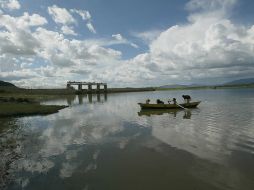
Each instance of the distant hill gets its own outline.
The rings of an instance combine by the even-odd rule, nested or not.
[[[17,88],[19,87],[17,87],[13,84],[8,82],[2,81],[0,81],[0,87],[6,87]]]
[[[174,84],[172,85],[165,85],[157,87],[159,88],[183,88],[194,87],[198,87],[202,85],[195,84],[183,85]]]
[[[249,84],[254,84],[254,78],[248,78],[246,79],[241,79],[232,81],[224,84],[225,85],[234,85]]]

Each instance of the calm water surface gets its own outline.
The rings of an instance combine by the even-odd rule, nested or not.
[[[235,89],[233,90],[207,90],[185,91],[170,91],[114,94],[95,96],[79,96],[48,102],[44,104],[66,104],[71,106],[56,114],[44,116],[4,119],[0,119],[1,170],[6,170],[8,175],[13,181],[7,186],[7,190],[26,189],[32,190],[49,189],[93,190],[148,189],[196,189],[235,189],[254,190],[254,89]],[[164,113],[160,111],[154,112],[141,112],[137,103],[149,98],[153,100],[159,98],[165,101],[166,99],[176,97],[180,103],[181,95],[189,93],[194,99],[202,101],[198,109],[174,111]],[[4,183],[5,177],[0,182]]]

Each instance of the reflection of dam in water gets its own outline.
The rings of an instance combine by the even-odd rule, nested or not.
[[[68,96],[67,99],[67,103],[69,106],[72,105],[76,104],[93,103],[102,103],[107,101],[107,97],[108,98],[106,93],[104,94],[86,94],[78,95]]]

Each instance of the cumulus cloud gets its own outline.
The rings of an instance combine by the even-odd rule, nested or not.
[[[22,69],[20,70],[8,72],[2,72],[0,75],[0,77],[4,80],[8,80],[6,81],[13,80],[26,80],[32,78],[38,77],[38,76],[34,71],[27,69]]]
[[[47,23],[47,20],[43,17],[37,14],[35,14],[29,15],[26,11],[25,13],[24,11],[23,16],[17,17],[12,17],[9,15],[0,15],[0,26],[5,28],[10,31],[14,31],[19,29],[22,30],[29,30],[29,27],[34,26],[39,26],[43,25]]]
[[[132,35],[135,37],[142,39],[143,42],[145,42],[145,44],[149,44],[159,36],[162,31],[160,30],[152,30],[150,31],[136,32],[132,32]]]
[[[72,25],[77,22],[67,10],[60,8],[55,5],[48,9],[56,23],[61,25],[61,31],[52,31],[43,26],[48,23],[45,18],[37,14],[24,13],[22,16],[16,17],[5,14],[0,15],[0,78],[14,80],[18,84],[27,86],[33,84],[52,86],[63,86],[67,80],[86,80],[107,82],[113,85],[121,84],[125,86],[159,85],[164,83],[175,83],[217,78],[219,79],[254,76],[254,26],[241,25],[233,22],[230,18],[230,13],[236,2],[235,0],[206,0],[202,1],[192,0],[185,7],[190,12],[186,23],[172,26],[163,31],[154,30],[135,35],[148,43],[149,50],[129,60],[122,60],[122,53],[109,47],[115,44],[126,44],[138,48],[135,44],[120,34],[113,34],[110,39],[71,39],[68,35],[76,35]],[[72,10],[71,13],[79,14],[94,34],[96,31],[91,23],[91,17],[90,13],[78,10]]]
[[[33,83],[33,86],[43,84],[36,82],[43,79],[46,85],[63,85],[67,79],[78,79],[85,74],[90,73],[95,70],[99,71],[99,70],[111,65],[120,60],[121,56],[121,52],[108,48],[103,47],[95,44],[91,44],[86,41],[70,39],[66,39],[61,33],[45,29],[43,26],[47,21],[38,15],[30,15],[24,12],[24,15],[20,17],[12,17],[8,15],[1,15],[0,18],[0,37],[1,41],[0,48],[1,55],[0,57],[1,71],[0,76],[2,79],[15,81],[18,84],[26,86]],[[47,77],[54,77],[55,79],[53,84]],[[29,59],[34,60],[34,63],[29,62],[29,64],[24,63]],[[86,78],[90,77],[88,74]]]
[[[21,8],[21,6],[19,2],[20,1],[14,0],[0,0],[0,7],[4,9],[11,10],[15,10],[16,8],[16,10]]]
[[[91,22],[88,22],[86,25],[89,31],[95,34],[96,34],[96,31],[94,27]]]
[[[89,11],[85,10],[71,9],[70,11],[73,13],[75,13],[79,15],[83,20],[87,22],[86,25],[89,31],[95,34],[97,33],[92,23],[92,17]]]
[[[87,20],[90,21],[92,17],[91,16],[90,12],[85,10],[83,10],[71,9],[71,12],[74,13],[75,13],[81,16],[83,20]]]
[[[68,10],[64,8],[61,8],[55,5],[48,7],[48,12],[52,17],[52,18],[57,24],[61,24],[63,25],[61,29],[62,32],[67,35],[74,35],[75,37],[76,33],[72,30],[74,29],[67,25],[76,24],[77,24],[77,22],[71,13],[76,14],[78,14],[85,22],[86,20],[86,26],[90,32],[96,34],[96,31],[92,23],[92,18],[90,12],[85,10],[72,9]]]
[[[61,24],[67,25],[70,24],[76,23],[76,21],[73,17],[69,12],[67,9],[58,7],[59,6],[54,5],[50,7],[48,7],[48,12],[52,17],[52,18],[56,23]]]
[[[63,34],[77,36],[77,33],[72,29],[74,28],[66,25],[65,25],[61,27],[61,30]]]
[[[253,74],[254,68],[254,57],[253,26],[250,27],[233,23],[228,17],[230,14],[230,10],[232,9],[236,2],[235,0],[228,0],[218,1],[220,0],[204,1],[192,0],[187,4],[187,8],[192,11],[188,18],[189,22],[185,24],[172,26],[165,31],[161,32],[159,36],[152,41],[149,46],[149,53],[142,56],[138,56],[131,61],[135,64],[142,63],[144,67],[148,68],[152,71],[157,71],[153,73],[159,80],[159,76],[163,75],[167,75],[169,80],[174,81],[186,81],[196,79],[223,77],[242,77]]]
[[[2,55],[9,54],[14,55],[12,56],[29,55],[34,55],[35,53],[35,49],[39,47],[39,42],[35,39],[31,33],[30,27],[39,26],[41,26],[47,23],[47,20],[43,17],[40,16],[36,14],[30,15],[26,12],[22,15],[24,16],[16,17],[12,17],[8,15],[0,15],[0,38],[2,43],[0,43],[0,51]]]
[[[112,37],[119,41],[125,40],[124,39],[121,34],[113,34]]]
[[[112,38],[116,40],[116,42],[111,43],[114,44],[127,44],[135,48],[139,48],[140,47],[136,44],[132,42],[131,42],[125,38],[120,34],[114,34],[113,33]]]

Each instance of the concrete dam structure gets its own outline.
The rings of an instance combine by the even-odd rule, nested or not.
[[[73,88],[74,85],[78,86],[78,92],[89,93],[107,93],[107,84],[105,83],[88,82],[82,82],[72,81],[68,81],[67,84],[67,89],[69,89]],[[83,86],[87,86],[87,88],[83,88]],[[93,86],[96,86],[95,90],[94,88],[93,90]],[[103,88],[100,87],[102,86]]]

